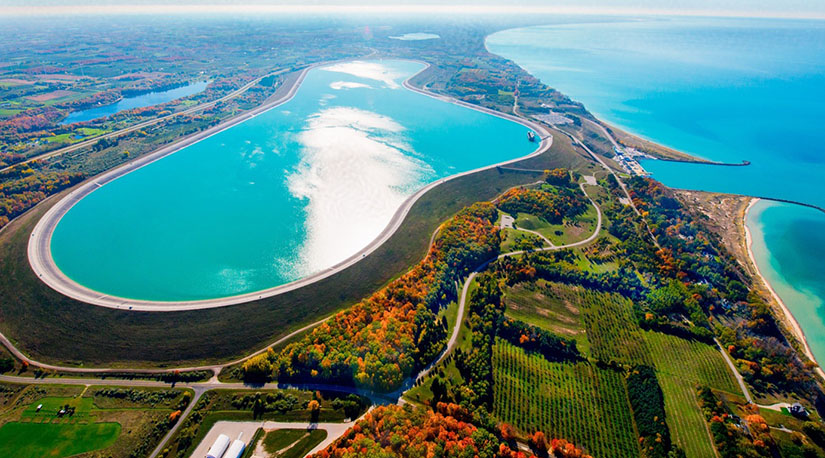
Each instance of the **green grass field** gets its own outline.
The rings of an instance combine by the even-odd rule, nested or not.
[[[281,429],[267,432],[263,440],[263,445],[266,451],[271,454],[274,454],[296,442],[307,434],[306,430],[300,429]]]
[[[9,393],[12,397],[7,398],[0,396],[4,400],[0,416],[0,456],[66,456],[98,450],[90,456],[115,457],[143,456],[154,448],[169,428],[168,417],[175,410],[184,408],[192,394],[190,390],[162,388],[132,388],[105,386],[32,385],[1,384],[0,394]]]
[[[113,444],[120,433],[122,427],[117,423],[62,423],[8,422],[0,428],[0,456],[22,458],[64,457],[104,448]]]
[[[584,448],[594,457],[638,457],[640,453],[635,434],[635,429],[626,392],[624,377],[620,373],[599,368],[589,363],[552,363],[538,355],[529,355],[520,348],[498,339],[493,351],[494,389],[494,413],[497,418],[512,425],[527,435],[539,429],[550,437],[567,439]]]
[[[595,229],[597,217],[596,209],[592,205],[588,205],[587,211],[581,215],[577,216],[573,221],[566,221],[561,224],[552,224],[537,216],[524,213],[519,213],[515,221],[515,227],[533,230],[543,235],[556,245],[564,245],[580,241],[585,239],[591,235]]]
[[[350,305],[375,291],[422,259],[432,233],[439,224],[461,208],[477,201],[490,199],[511,187],[535,180],[539,174],[504,172],[493,169],[452,180],[427,193],[413,206],[399,230],[377,250],[351,267],[307,287],[248,304],[189,312],[137,313],[90,306],[61,295],[38,280],[29,266],[26,253],[29,235],[38,218],[62,195],[54,197],[18,218],[0,232],[0,330],[28,355],[44,362],[74,365],[98,366],[102,365],[175,366],[232,360],[264,347],[283,335]],[[563,166],[574,169],[587,163],[563,135],[557,135],[550,152],[518,163],[518,167],[541,170]]]
[[[317,445],[321,443],[327,436],[327,430],[312,430],[291,447],[277,456],[277,458],[302,458]]]
[[[67,405],[75,409],[74,414],[70,417],[64,417],[73,421],[82,420],[88,420],[91,414],[93,402],[92,398],[84,397],[69,398],[61,397],[46,397],[30,404],[21,414],[21,419],[27,419],[31,421],[51,421],[55,419],[59,411]],[[41,409],[37,411],[38,405],[42,405]]]

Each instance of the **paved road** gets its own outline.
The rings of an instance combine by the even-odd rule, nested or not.
[[[732,360],[728,354],[723,348],[718,340],[715,338],[713,339],[724,358],[730,369],[734,375],[739,385],[742,392],[748,403],[753,403],[753,400],[744,380],[742,376],[737,369],[734,364]]]
[[[256,390],[283,388],[324,389],[362,394],[372,399],[375,404],[383,404],[394,398],[399,399],[404,392],[413,386],[415,381],[425,376],[455,348],[466,307],[466,302],[470,284],[475,278],[494,258],[484,263],[471,273],[465,282],[461,292],[455,326],[444,351],[437,360],[426,369],[407,381],[405,386],[393,393],[383,394],[375,393],[347,386],[324,384],[313,384],[291,385],[272,383],[256,386],[252,386],[241,383],[222,383],[215,376],[207,382],[189,383],[180,383],[175,386],[193,389],[196,395],[175,426],[165,436],[151,456],[155,457],[163,448],[194,407],[204,392],[215,388]],[[103,385],[111,385],[141,387],[164,387],[170,384],[148,380],[112,380],[57,378],[34,379],[26,377],[0,375],[0,381],[30,384]],[[128,372],[133,370],[127,369],[94,369],[65,367],[41,364],[28,358],[16,349],[9,340],[0,334],[0,339],[17,357],[32,364],[56,370],[72,372]],[[596,202],[587,194],[584,184],[579,185],[597,211],[597,225],[592,235],[582,241],[560,246],[551,246],[529,251],[545,251],[565,249],[590,243],[599,236],[602,225],[602,213]],[[552,143],[552,136],[542,127],[536,124],[519,120],[544,135],[536,151],[527,157],[538,155],[549,149]],[[518,119],[486,109],[432,94],[410,86],[408,79],[404,85],[414,91],[493,114],[509,119]],[[217,374],[221,368],[238,363],[267,349],[265,348],[240,360],[220,365],[193,367],[176,369],[182,371],[211,369]],[[324,319],[295,331],[273,343],[277,344],[326,320]],[[499,255],[497,258],[520,255],[527,251],[520,250]],[[496,164],[491,166],[457,175],[450,179],[505,164]],[[135,372],[166,372],[170,370],[150,370],[136,369]],[[445,181],[446,179],[432,184],[420,192],[421,193]],[[597,156],[588,150],[606,169],[610,170]],[[331,438],[330,442],[344,433],[347,429],[343,429],[339,435]],[[525,158],[520,158],[506,163],[518,161]]]
[[[219,103],[227,101],[245,92],[266,77],[279,75],[289,70],[287,69],[282,69],[267,74],[253,80],[230,93],[222,97],[212,101],[203,103],[176,113],[141,122],[119,130],[104,134],[52,151],[35,156],[21,162],[0,169],[0,173],[18,166],[38,160],[50,158],[78,150],[92,145],[103,139],[114,138],[133,131],[142,129],[159,123],[171,118],[178,116],[190,114],[205,110]]]
[[[555,247],[555,244],[550,241],[550,240],[540,233],[536,231],[516,226],[514,226],[513,229],[519,231],[525,232],[537,236],[542,240],[549,246],[551,247]]]
[[[482,271],[495,259],[522,254],[526,251],[516,251],[502,254],[483,263],[470,274],[464,283],[459,299],[456,321],[444,351],[436,360],[414,377],[410,378],[397,392],[384,394],[349,386],[329,384],[287,384],[271,383],[259,385],[250,385],[242,383],[225,383],[213,378],[206,382],[178,383],[173,386],[192,389],[195,395],[179,420],[165,436],[150,456],[154,458],[165,446],[192,410],[204,392],[213,389],[256,390],[292,388],[314,390],[331,390],[362,395],[367,397],[376,405],[396,402],[418,380],[428,375],[431,370],[445,359],[455,348],[465,312],[469,288],[478,273]],[[150,380],[115,380],[59,378],[48,378],[36,379],[27,377],[0,375],[0,381],[27,384],[54,384],[90,386],[169,387],[169,383]],[[78,372],[168,372],[169,370],[92,369],[65,367],[41,364],[28,358],[17,350],[4,336],[0,335],[0,340],[17,356],[29,363],[56,370]],[[602,223],[602,215],[599,207],[586,192],[583,183],[580,187],[597,211],[597,224],[593,234],[584,240],[567,245],[542,248],[534,251],[556,250],[578,246],[595,240],[600,234]],[[214,369],[216,374],[220,368],[243,361],[254,354],[237,361],[220,365],[177,369],[182,371],[198,369]],[[281,339],[274,344],[282,342],[324,321],[322,320],[297,330]],[[343,434],[347,428],[332,429],[328,437],[328,443]],[[295,423],[288,423],[293,428]]]
[[[325,448],[345,433],[352,425],[354,421],[335,423],[321,422],[323,423],[297,422],[254,421],[220,421],[215,423],[192,454],[193,458],[203,457],[220,434],[226,434],[232,441],[238,438],[239,433],[243,433],[242,440],[249,441],[259,427],[267,431],[283,429],[323,430],[327,431],[327,437],[306,454],[307,456],[315,453]]]
[[[290,100],[295,94],[306,73],[317,66],[333,63],[327,62],[313,65],[305,68],[286,94],[238,117],[131,162],[92,179],[70,193],[46,212],[32,232],[28,248],[29,261],[32,268],[42,281],[60,293],[88,304],[123,310],[160,312],[204,309],[239,304],[277,295],[303,287],[328,277],[353,265],[377,249],[395,233],[416,201],[429,191],[442,183],[464,176],[515,162],[541,154],[552,146],[552,137],[544,127],[534,122],[467,103],[445,96],[434,94],[410,85],[409,80],[427,69],[429,65],[405,81],[404,87],[414,92],[446,102],[452,103],[522,124],[536,131],[542,138],[536,149],[529,155],[457,174],[429,184],[405,200],[379,236],[356,254],[336,265],[300,280],[257,292],[228,297],[204,300],[167,302],[129,299],[105,295],[80,285],[62,273],[51,257],[50,243],[52,234],[60,219],[70,208],[84,197],[106,183],[175,152],[189,145]]]
[[[143,374],[156,374],[171,373],[175,371],[184,372],[206,370],[211,370],[217,376],[221,369],[240,363],[250,358],[266,351],[270,347],[284,342],[303,332],[319,325],[331,317],[326,317],[304,326],[280,338],[261,349],[240,359],[226,363],[201,366],[180,367],[163,369],[139,368],[83,368],[63,366],[48,364],[33,360],[24,354],[17,348],[13,344],[6,336],[0,333],[0,341],[16,358],[33,366],[37,366],[45,369],[63,372],[83,374],[95,373],[123,373],[127,372]],[[1,381],[4,376],[0,376]]]
[[[614,176],[626,197],[628,203],[637,215],[641,217],[641,213],[635,205],[630,195],[624,182],[612,168],[608,166],[604,160],[595,153],[586,145],[571,134],[561,129],[558,130],[565,133],[574,143],[580,146],[607,171]],[[645,219],[641,218],[642,221],[646,228],[651,240],[657,248],[661,248],[656,238],[650,229]],[[614,144],[616,143],[612,136],[601,126],[597,124]]]

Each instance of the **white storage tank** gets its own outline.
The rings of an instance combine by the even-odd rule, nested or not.
[[[224,434],[220,434],[208,451],[206,457],[207,458],[221,458],[224,454],[230,444],[230,438]]]
[[[228,449],[225,454],[223,458],[238,458],[242,455],[245,448],[245,443],[240,440],[235,440]]]

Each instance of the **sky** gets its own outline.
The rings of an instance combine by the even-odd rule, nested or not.
[[[175,12],[185,13],[196,9],[201,12],[243,12],[345,12],[349,11],[404,12],[427,12],[436,11],[461,13],[474,12],[501,13],[508,12],[618,14],[670,14],[774,17],[825,18],[825,0],[477,0],[308,0],[62,0],[0,0],[0,15],[39,14]]]

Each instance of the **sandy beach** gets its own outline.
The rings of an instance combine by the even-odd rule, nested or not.
[[[763,283],[783,312],[785,320],[784,321],[789,324],[792,332],[795,337],[802,345],[806,356],[812,361],[817,362],[816,370],[820,377],[825,378],[825,373],[819,365],[811,350],[804,332],[796,319],[782,299],[776,292],[770,283],[763,275],[755,259],[752,248],[753,239],[746,223],[748,214],[754,205],[761,199],[753,197],[750,201],[744,213],[743,222],[742,221],[745,234],[745,242],[750,262],[762,283]]]

